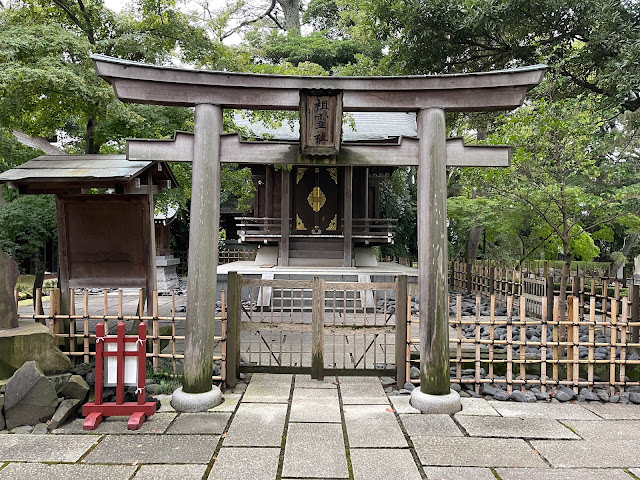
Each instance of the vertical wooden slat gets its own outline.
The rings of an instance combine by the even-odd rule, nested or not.
[[[611,302],[610,327],[610,358],[609,362],[610,368],[609,367],[610,372],[609,379],[611,395],[613,395],[616,381],[616,354],[617,332],[617,302]]]
[[[567,380],[574,381],[573,374],[574,372],[572,367],[573,357],[573,352],[574,332],[571,326],[573,320],[573,316],[575,304],[573,295],[567,298],[567,313],[566,320],[568,324],[563,329],[561,326],[561,332],[566,331],[567,344],[566,351]],[[561,333],[561,337],[565,337]]]
[[[226,367],[227,371],[226,376],[227,386],[231,387],[235,387],[238,383],[240,363],[240,345],[241,299],[242,277],[236,272],[229,272],[228,277],[228,301],[227,324],[227,354]]]
[[[526,380],[526,338],[527,340],[526,334],[527,328],[526,321],[525,302],[521,300],[519,304],[520,309],[519,316],[522,323],[520,327],[520,341],[521,343],[519,353],[520,351],[520,371],[519,375],[521,380],[525,382],[521,387],[521,391],[525,392]]]
[[[456,357],[456,377],[460,385],[461,381],[461,372],[462,368],[461,364],[462,356],[462,340],[464,337],[462,330],[461,309],[462,295],[458,294],[456,297],[456,307],[457,339],[458,339]]]
[[[559,378],[559,360],[560,356],[559,339],[559,332],[560,328],[559,323],[559,298],[554,296],[553,301],[553,345],[553,376],[554,384],[558,386]]]
[[[158,318],[159,314],[158,307],[158,293],[156,289],[152,293],[152,304],[153,314],[152,312],[153,320],[152,319],[153,324],[152,326],[153,332],[153,348],[153,358],[152,363],[154,372],[158,372],[159,364],[160,343],[159,336],[159,322]]]
[[[399,389],[404,388],[404,384],[409,380],[406,376],[406,349],[407,327],[407,306],[410,302],[407,297],[407,275],[399,275],[396,279],[396,294],[395,317],[395,353],[396,375],[397,385]],[[374,310],[376,309],[374,304]]]
[[[542,301],[541,334],[541,344],[540,353],[541,357],[540,372],[540,388],[543,393],[547,391],[547,326],[547,298],[543,296]]]
[[[579,389],[579,325],[580,321],[579,310],[578,297],[574,296],[573,301],[574,306],[573,311],[572,323],[571,328],[573,332],[572,337],[573,341],[572,360],[574,388],[574,392],[578,393]]]
[[[512,313],[513,309],[513,297],[509,296],[507,299],[507,330],[506,334],[507,346],[507,372],[506,370],[507,391],[510,395],[512,392],[513,384],[513,347],[512,343],[513,339]]]
[[[480,382],[481,376],[480,372],[481,364],[480,346],[481,334],[480,318],[481,310],[481,299],[480,295],[476,295],[476,300],[475,330],[475,361],[474,384],[476,393],[480,393]]]
[[[88,290],[84,288],[83,293],[83,335],[84,357],[84,363],[89,363],[90,358],[89,337],[89,303]],[[96,349],[97,352],[97,346]]]
[[[620,370],[619,374],[620,382],[620,392],[624,391],[626,380],[625,382],[626,370],[626,353],[628,313],[628,301],[627,297],[623,297],[621,304],[621,309],[620,328],[621,332],[620,337]]]
[[[589,383],[593,384],[594,378],[594,359],[595,341],[596,303],[596,299],[593,295],[590,298],[589,318],[588,337],[588,379]]]
[[[494,350],[495,332],[494,328],[495,320],[495,309],[496,297],[494,293],[490,298],[490,332],[489,339],[490,337],[489,352],[489,379],[493,382],[494,374]]]
[[[312,304],[312,356],[311,377],[320,380],[324,380],[324,320],[325,298],[324,279],[315,276],[313,279]]]
[[[176,306],[175,291],[172,291],[171,296],[171,316],[172,356],[172,369],[174,374],[178,373],[177,372],[176,349]],[[226,373],[225,369],[221,369],[222,376],[224,383]],[[224,329],[226,326],[226,322],[223,321],[223,339],[225,338]],[[222,306],[224,311],[225,305],[223,300]],[[226,346],[226,342],[223,340],[223,347]]]

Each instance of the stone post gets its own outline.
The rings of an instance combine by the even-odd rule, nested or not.
[[[16,300],[14,294],[15,285],[19,275],[19,271],[16,262],[6,254],[0,250],[0,330],[15,328],[19,327]]]
[[[185,341],[184,386],[173,394],[172,404],[178,411],[204,411],[221,402],[220,390],[212,385],[215,316],[216,308],[216,291],[218,252],[218,240],[220,201],[220,156],[222,125],[222,108],[216,105],[199,104],[195,108],[193,165],[189,244],[187,305]]]
[[[418,114],[419,159],[417,184],[418,192],[418,257],[420,304],[420,388],[412,391],[411,404],[423,413],[455,413],[461,409],[459,395],[450,389],[448,320],[449,308],[447,277],[448,270],[446,193],[446,135],[444,110],[436,108],[422,109]]]

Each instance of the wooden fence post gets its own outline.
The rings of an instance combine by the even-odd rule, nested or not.
[[[466,271],[467,281],[466,279],[467,285],[467,293],[471,293],[472,291],[472,270],[473,264],[471,263],[466,263]]]
[[[402,389],[407,380],[406,375],[406,362],[408,361],[406,353],[407,337],[407,307],[408,303],[407,280],[407,275],[399,275],[396,279],[396,285],[395,324],[395,360],[397,385],[399,389]]]
[[[241,321],[241,300],[242,277],[236,272],[229,272],[228,277],[228,297],[227,320],[226,355],[226,383],[228,387],[234,387],[237,385],[240,371],[240,343]]]
[[[630,313],[632,323],[640,322],[640,285],[634,285],[630,285],[629,289]],[[640,338],[640,326],[635,325],[631,329],[631,343],[639,343]]]
[[[314,277],[312,283],[312,355],[311,378],[322,380],[324,379],[324,321],[325,299],[325,280],[319,277]]]

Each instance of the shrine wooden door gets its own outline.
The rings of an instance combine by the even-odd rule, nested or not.
[[[329,167],[296,167],[295,171],[294,202],[294,234],[302,235],[337,234],[339,227],[338,204],[339,192],[338,169]]]

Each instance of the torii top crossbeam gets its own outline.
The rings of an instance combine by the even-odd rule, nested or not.
[[[279,110],[298,110],[300,103],[299,91],[303,89],[330,89],[343,91],[343,111],[413,111],[434,107],[450,112],[465,112],[513,109],[522,104],[527,91],[540,83],[547,66],[541,65],[489,72],[442,75],[391,77],[343,77],[275,75],[197,70],[144,64],[100,55],[92,55],[97,73],[112,84],[116,94],[123,101],[174,106],[194,106],[198,104],[215,104],[227,108]]]

